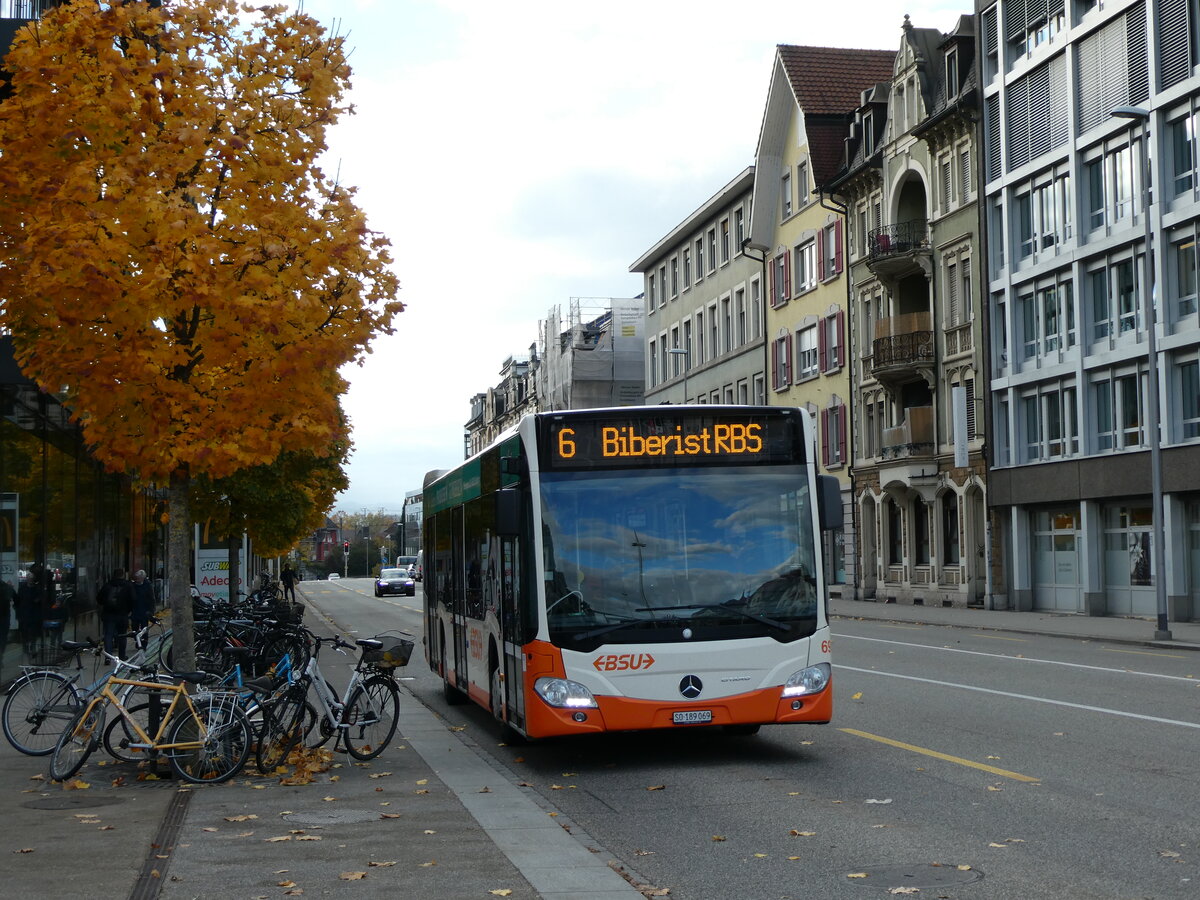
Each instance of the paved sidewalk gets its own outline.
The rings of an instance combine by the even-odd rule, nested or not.
[[[611,858],[530,789],[520,787],[442,719],[423,706],[401,685],[401,722],[394,741],[377,760],[360,764],[341,753],[310,784],[286,785],[277,777],[259,777],[253,765],[227,785],[190,786],[169,779],[140,781],[138,768],[113,762],[100,748],[77,776],[85,786],[70,790],[44,780],[49,758],[24,756],[0,741],[0,848],[4,896],[85,900],[119,898],[178,900],[336,895],[349,897],[476,898],[509,897],[515,900],[632,900],[643,896],[609,864]],[[323,629],[318,616],[308,626]]]
[[[1150,618],[1109,616],[1100,617],[1042,612],[1019,612],[1007,610],[987,610],[978,608],[923,606],[835,598],[830,601],[830,612],[833,617],[875,619],[942,626],[1006,631],[1194,650],[1200,650],[1200,623],[1169,623],[1172,641],[1155,641],[1156,621]]]

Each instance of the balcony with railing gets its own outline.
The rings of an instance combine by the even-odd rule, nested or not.
[[[934,335],[932,327],[932,315],[928,312],[913,312],[894,316],[876,321],[871,363],[872,374],[879,380],[905,381],[933,366],[935,356]]]
[[[928,230],[928,221],[924,219],[916,219],[880,227],[868,233],[868,265],[877,275],[899,277],[906,274],[928,269],[931,253]]]
[[[934,408],[930,406],[918,406],[905,409],[905,421],[899,425],[883,430],[880,454],[882,460],[897,460],[933,456],[935,451],[934,424]]]

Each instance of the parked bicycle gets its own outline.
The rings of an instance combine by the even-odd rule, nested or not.
[[[156,659],[162,635],[153,633],[158,627],[158,620],[152,620],[144,629],[124,636],[133,638],[135,651],[125,660],[106,652],[99,641],[66,641],[59,646],[74,660],[74,673],[65,666],[40,667],[23,665],[21,675],[9,686],[0,717],[5,737],[16,750],[27,755],[42,756],[51,754],[63,729],[81,708],[85,700],[110,678],[107,672],[86,686],[78,684],[84,668],[82,655],[88,652],[114,666],[114,671],[120,674],[132,674],[142,671],[148,660]],[[120,693],[124,703],[135,704],[137,689],[128,686]]]
[[[317,702],[317,746],[336,735],[335,750],[344,748],[355,759],[365,761],[377,757],[390,743],[398,724],[399,690],[394,678],[394,669],[407,664],[414,644],[410,637],[384,634],[372,639],[358,639],[353,645],[336,636],[325,638],[307,632],[313,651],[301,676],[285,686],[266,707],[255,760],[262,772],[270,772],[280,765],[306,733],[305,722],[310,705],[308,698],[311,691]],[[322,673],[319,664],[320,648],[328,644],[340,653],[357,648],[361,651],[345,692],[340,698]]]
[[[194,696],[188,692],[187,684],[200,684],[214,679],[209,672],[174,673],[181,683],[169,684],[110,675],[62,731],[51,755],[49,773],[52,780],[63,781],[75,775],[99,745],[105,732],[105,720],[110,711],[121,716],[134,739],[126,749],[162,755],[179,778],[194,783],[221,783],[241,772],[252,748],[253,731],[234,693],[198,690]],[[141,717],[126,707],[118,693],[123,686],[156,692],[171,699],[162,708],[157,727],[145,727]]]

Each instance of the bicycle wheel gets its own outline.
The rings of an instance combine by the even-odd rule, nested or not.
[[[100,700],[80,709],[72,720],[61,732],[50,759],[49,774],[51,779],[57,781],[65,781],[76,774],[99,744],[104,726],[106,701]]]
[[[393,680],[385,675],[371,678],[356,688],[347,705],[343,721],[349,724],[345,732],[346,749],[356,760],[368,760],[375,758],[386,748],[395,733],[398,723],[399,691]]]
[[[264,708],[262,726],[259,736],[256,753],[256,763],[259,771],[265,774],[272,772],[287,760],[288,755],[304,735],[305,699],[302,686],[296,685],[288,689],[278,701]]]
[[[104,729],[103,744],[107,753],[118,761],[137,763],[147,758],[145,748],[130,748],[131,744],[141,743],[142,739],[123,717],[119,715]],[[158,725],[151,729],[150,716],[151,703],[147,702],[125,707],[125,710],[137,723],[152,740]],[[169,704],[163,703],[160,708],[160,716],[166,713]]]
[[[232,778],[243,768],[251,750],[253,737],[247,718],[233,700],[216,700],[198,704],[193,715],[185,710],[168,726],[167,743],[173,746],[165,751],[171,768],[181,779],[193,783],[220,783]]]
[[[78,712],[82,704],[78,691],[72,679],[54,671],[36,671],[24,676],[13,685],[3,705],[2,722],[4,735],[15,749],[27,755],[42,756],[51,754],[64,727]]]

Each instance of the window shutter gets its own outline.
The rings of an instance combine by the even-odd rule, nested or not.
[[[961,152],[960,159],[960,175],[962,200],[965,202],[969,201],[973,193],[971,180],[972,179],[970,150],[968,147],[964,147]]]
[[[1010,85],[1006,95],[1008,139],[1008,149],[1007,170],[1011,172],[1029,160],[1029,117],[1028,98],[1030,77],[1026,76]]]
[[[775,270],[779,263],[778,257],[772,261],[770,268],[770,277],[768,281],[769,303],[771,308],[776,308],[779,304],[777,296],[777,287],[776,289],[777,278]]]
[[[786,254],[782,257],[784,278],[783,281],[783,292],[784,296],[780,300],[790,298],[792,294],[791,279],[791,267],[790,254]]]
[[[824,372],[828,370],[827,361],[827,336],[828,320],[823,318],[818,329],[818,365],[819,371]]]
[[[822,228],[817,232],[816,247],[818,281],[824,281],[827,276],[825,269],[825,255],[824,248],[825,240],[824,229]]]
[[[1146,11],[1139,6],[1135,6],[1126,14],[1127,32],[1126,36],[1127,56],[1125,61],[1128,66],[1128,102],[1135,105],[1145,103],[1149,98],[1149,80],[1146,29]]]
[[[1159,53],[1161,87],[1165,89],[1180,83],[1190,75],[1193,63],[1190,50],[1188,14],[1189,0],[1160,0]]]
[[[844,246],[843,235],[843,221],[840,217],[835,223],[835,271],[833,274],[840,274],[843,270],[844,266],[843,255]]]
[[[942,207],[943,211],[949,210],[953,203],[953,183],[951,163],[948,157],[941,162],[941,179]]]
[[[793,336],[789,333],[785,339],[785,348],[784,360],[785,358],[783,386],[792,384],[793,360]]]
[[[1002,160],[1000,130],[1000,106],[999,95],[994,95],[985,99],[985,169],[987,181],[993,181],[1000,177]]]
[[[974,392],[974,378],[966,378],[963,383],[965,388],[967,409],[966,420],[967,441],[975,440],[976,435],[976,406]]]
[[[829,410],[822,410],[820,414],[821,448],[821,457],[822,465],[828,467],[830,462],[829,451],[830,442],[829,429]]]

